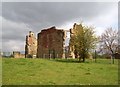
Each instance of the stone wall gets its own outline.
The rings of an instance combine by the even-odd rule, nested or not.
[[[26,40],[25,51],[25,57],[27,58],[31,58],[36,57],[37,51],[37,39],[35,37],[34,33],[31,31],[29,31],[29,35],[26,36]]]
[[[72,29],[70,29],[70,36],[69,49],[69,57],[73,58],[77,58],[78,56],[76,52],[75,51],[73,43],[74,42],[73,37],[75,34],[75,30],[78,29],[82,29],[83,28],[81,24],[77,24],[75,22]]]
[[[20,53],[19,51],[13,51],[13,57],[16,58],[25,58],[25,55]]]
[[[64,30],[60,29],[56,29],[56,27],[52,27],[50,28],[42,30],[40,33],[39,32],[37,36],[38,40],[36,41],[38,41],[37,56],[39,58],[65,58],[65,54],[64,50],[65,52],[64,46],[65,48],[65,42],[66,34]]]

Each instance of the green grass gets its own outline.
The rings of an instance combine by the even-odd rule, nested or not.
[[[2,84],[5,85],[117,85],[118,83],[118,62],[119,61],[115,60],[115,64],[110,64],[111,61],[109,60],[97,60],[97,63],[91,60],[88,60],[84,63],[78,63],[77,60],[70,60],[72,59],[67,60],[63,59],[56,60],[50,59],[52,60],[42,59],[18,59],[10,58],[12,59],[3,58],[2,61],[2,65],[3,69],[2,74]]]
[[[2,86],[2,58],[0,58],[0,86]]]

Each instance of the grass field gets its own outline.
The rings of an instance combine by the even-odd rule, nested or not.
[[[78,63],[77,60],[70,60],[72,59],[67,60],[63,59],[59,60],[55,59],[57,60],[50,59],[52,60],[42,59],[21,59],[7,58],[3,58],[2,61],[2,82],[3,85],[117,85],[118,83],[118,62],[119,61],[115,60],[115,64],[111,64],[110,65],[111,61],[106,59],[97,60],[97,63],[91,60],[88,60],[84,63]]]
[[[0,58],[0,86],[2,86],[2,58]]]

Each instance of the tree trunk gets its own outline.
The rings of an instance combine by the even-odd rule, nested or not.
[[[112,54],[111,57],[111,64],[114,64],[114,58]]]
[[[79,63],[80,61],[80,56],[79,58]]]
[[[83,53],[83,57],[82,55],[83,59],[83,62],[85,62],[85,50]]]
[[[85,57],[83,55],[83,62],[85,62]]]
[[[81,57],[79,55],[79,62],[81,62]]]

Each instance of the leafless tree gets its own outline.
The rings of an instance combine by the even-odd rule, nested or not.
[[[118,49],[117,50],[118,46],[118,31],[114,29],[110,28],[107,28],[103,34],[102,34],[100,38],[100,42],[101,46],[100,44],[100,49],[102,49],[102,51],[109,53],[111,57],[112,58],[115,53],[116,53]]]

